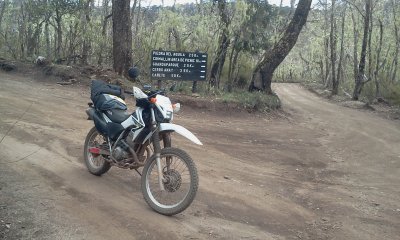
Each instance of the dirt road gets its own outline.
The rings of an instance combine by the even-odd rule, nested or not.
[[[93,124],[86,120],[84,111],[89,98],[87,88],[69,87],[34,81],[26,77],[0,73],[0,239],[364,239],[400,239],[400,127],[400,123],[382,119],[372,114],[338,106],[321,99],[296,85],[288,84],[275,85],[275,89],[283,100],[285,117],[280,118],[192,109],[187,105],[175,121],[193,131],[205,145],[198,147],[175,135],[173,144],[190,152],[198,167],[200,178],[200,188],[194,203],[183,213],[173,217],[162,216],[152,211],[146,204],[140,191],[140,178],[135,172],[113,169],[101,178],[89,175],[83,163],[82,148],[85,136]]]

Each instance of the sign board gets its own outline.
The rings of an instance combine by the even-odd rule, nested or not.
[[[151,78],[157,80],[180,80],[197,81],[206,80],[207,66],[207,53],[193,52],[185,52],[165,51],[161,51],[153,50],[151,57]]]

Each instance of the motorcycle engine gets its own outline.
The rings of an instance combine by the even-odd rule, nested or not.
[[[112,153],[114,158],[118,161],[120,161],[129,157],[129,156],[128,152],[123,149],[122,147],[118,146],[114,149],[113,153]]]

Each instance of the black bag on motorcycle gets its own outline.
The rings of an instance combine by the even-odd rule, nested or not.
[[[99,80],[93,80],[91,86],[91,99],[94,104],[95,108],[102,111],[112,109],[117,109],[126,110],[127,108],[124,102],[117,98],[125,99],[123,92],[120,86],[109,84]]]

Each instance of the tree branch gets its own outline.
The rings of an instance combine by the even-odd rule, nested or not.
[[[364,19],[365,17],[365,16],[363,12],[361,11],[357,5],[354,5],[356,4],[347,0],[344,0],[344,1],[354,7],[360,14]]]
[[[110,15],[105,16],[105,20],[108,20],[111,16],[112,18],[112,14],[108,14]]]

